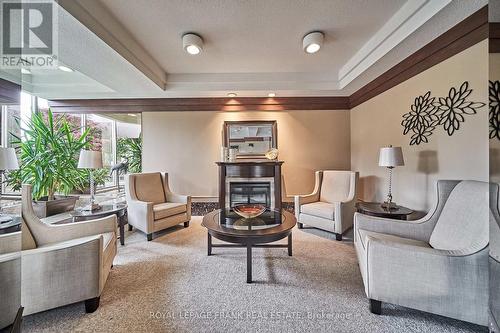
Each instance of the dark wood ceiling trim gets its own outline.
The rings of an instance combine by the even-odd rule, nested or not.
[[[49,102],[51,109],[55,112],[91,113],[98,112],[111,112],[118,113],[166,111],[242,111],[246,110],[267,111],[294,110],[349,110],[349,97],[289,97],[269,98],[243,97],[241,98],[153,98],[131,99],[105,99],[91,100],[87,99],[69,100],[53,100]]]
[[[15,83],[2,79],[0,79],[0,104],[19,104],[20,100],[21,86]]]
[[[422,72],[485,39],[488,38],[488,8],[485,6],[432,41],[396,65],[366,85],[361,88],[350,96],[350,107],[353,108]]]
[[[492,53],[500,53],[500,23],[490,23],[489,26],[489,52]]]

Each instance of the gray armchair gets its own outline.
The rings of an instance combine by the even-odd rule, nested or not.
[[[488,183],[473,181],[438,181],[437,186],[437,203],[427,216],[417,221],[400,221],[355,214],[354,241],[366,294],[370,301],[370,310],[377,314],[381,314],[381,302],[387,302],[470,322],[487,326],[488,298],[488,222],[491,216],[488,204]]]
[[[31,186],[23,184],[22,193],[22,256],[21,305],[25,308],[23,314],[27,315],[69,304],[84,301],[86,312],[93,312],[99,307],[99,300],[117,252],[116,235],[117,223],[115,215],[93,220],[57,225],[50,225],[42,222],[34,213],[32,203]]]
[[[128,224],[146,233],[148,241],[151,241],[153,233],[183,223],[184,227],[188,227],[191,217],[191,197],[177,194],[170,191],[167,173],[155,172],[157,173],[145,173],[131,174],[127,175],[125,187],[126,197],[128,208]]]
[[[335,233],[337,240],[342,240],[342,234],[347,230],[352,227],[355,208],[355,201],[358,173],[350,171],[336,171],[326,170],[324,171],[316,171],[315,176],[315,186],[312,194],[295,196],[295,203],[294,208],[299,229],[305,224]]]

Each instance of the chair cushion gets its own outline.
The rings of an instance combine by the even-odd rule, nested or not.
[[[184,213],[187,211],[187,205],[183,203],[174,203],[168,202],[170,203],[163,203],[155,205],[153,207],[154,220],[157,220],[172,216],[179,214]]]
[[[434,229],[431,235],[429,243],[434,248],[444,250],[470,250],[469,253],[473,253],[485,247],[488,243],[489,204],[488,195],[488,184],[484,182],[474,181],[462,181],[456,185],[450,194],[445,204]]]
[[[318,201],[320,202],[315,202],[307,204],[302,205],[300,208],[301,213],[323,218],[331,220],[334,220],[334,205],[330,203],[326,202],[324,202]]]
[[[320,192],[320,201],[331,203],[338,202],[344,202],[348,200],[350,192],[351,186],[351,178],[354,172],[348,171],[323,171],[322,182]]]
[[[153,202],[155,204],[164,203],[166,200],[163,186],[163,182],[161,177],[161,173],[148,173],[134,174],[133,177],[135,180],[135,190],[137,198],[141,201],[149,202]]]
[[[367,240],[368,236],[376,238],[385,241],[390,242],[410,245],[429,248],[430,246],[429,244],[423,241],[416,240],[387,234],[369,231],[362,229],[357,229],[358,236],[364,249],[366,250]]]

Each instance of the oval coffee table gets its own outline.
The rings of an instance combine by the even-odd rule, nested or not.
[[[202,224],[208,231],[208,255],[212,255],[212,248],[217,247],[243,247],[247,248],[247,284],[252,282],[252,247],[279,248],[288,248],[288,255],[292,257],[292,229],[296,223],[296,217],[287,211],[282,211],[266,210],[263,214],[256,218],[246,219],[241,217],[231,210],[216,210],[204,216]],[[288,244],[267,244],[284,238],[288,237]],[[212,237],[223,241],[232,244],[212,244]]]

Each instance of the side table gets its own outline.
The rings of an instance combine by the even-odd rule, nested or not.
[[[367,215],[378,217],[394,219],[403,220],[408,220],[409,215],[413,213],[414,211],[408,208],[399,205],[392,209],[382,208],[381,203],[373,202],[357,202],[356,204],[357,212]]]
[[[124,226],[128,223],[127,218],[127,204],[123,203],[119,203],[115,204],[101,204],[100,209],[91,211],[77,210],[70,212],[71,217],[72,215],[73,222],[89,220],[103,217],[111,215],[116,215],[120,233],[120,244],[125,246],[125,239]]]

